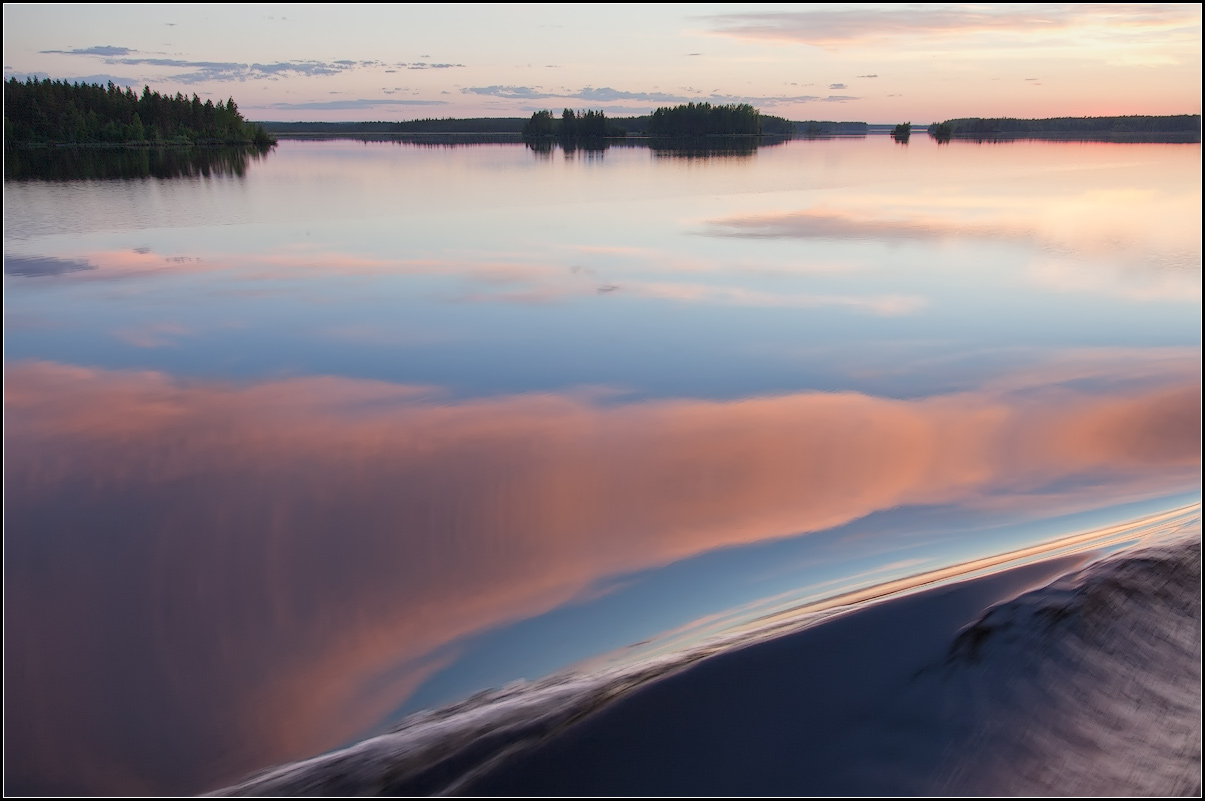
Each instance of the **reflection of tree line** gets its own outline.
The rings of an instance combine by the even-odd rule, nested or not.
[[[355,141],[364,143],[381,142],[437,147],[454,147],[462,145],[501,144],[514,144],[522,141],[519,133],[494,132],[490,133],[405,133],[401,134],[381,133],[336,133],[290,134],[287,138],[305,141]]]
[[[763,136],[758,138],[742,137],[701,137],[684,139],[664,140],[648,137],[632,137],[611,141],[606,140],[562,145],[554,139],[529,140],[524,144],[537,155],[549,156],[558,148],[569,156],[579,153],[590,155],[600,155],[612,148],[644,148],[653,152],[654,157],[661,158],[705,159],[716,158],[747,158],[753,156],[760,148],[778,146],[788,141],[791,137],[771,137]]]
[[[5,180],[90,180],[156,178],[185,178],[227,176],[243,176],[251,162],[259,160],[267,155],[268,148],[199,148],[58,148],[12,149],[5,151]]]

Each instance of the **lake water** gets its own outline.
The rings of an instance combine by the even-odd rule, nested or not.
[[[1201,171],[1199,145],[1020,142],[992,144],[876,138],[792,141],[745,154],[676,154],[635,147],[541,154],[519,146],[286,141],[261,158],[87,170],[95,179],[5,181],[5,791],[23,793],[192,793],[214,789],[267,766],[316,755],[389,729],[409,713],[578,665],[609,664],[675,648],[834,596],[1200,504]]]

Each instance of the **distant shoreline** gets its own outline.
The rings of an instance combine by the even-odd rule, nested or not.
[[[954,139],[985,141],[1008,141],[1028,139],[1063,141],[1092,141],[1190,143],[1201,141],[1201,115],[1187,115],[1145,116],[1141,115],[1099,117],[1061,117],[1034,119],[1006,118],[956,118],[928,125],[928,134],[942,143]]]
[[[1037,119],[991,118],[958,118],[928,125],[930,136],[944,142],[953,139],[982,142],[1003,142],[1024,140],[1177,143],[1199,143],[1201,139],[1201,115],[1169,115],[1165,116],[1068,117]],[[450,141],[511,142],[521,141],[523,118],[493,118],[435,119],[400,122],[369,121],[349,122],[259,122],[268,133],[278,138],[310,140],[319,138],[436,141],[442,137]],[[789,133],[761,134],[772,140],[890,135],[895,124],[882,123],[819,121],[788,121],[794,129]],[[659,141],[645,130],[647,117],[625,117],[610,120],[628,132],[626,136],[607,141],[637,140],[641,142]],[[949,136],[938,135],[939,126],[949,126]]]

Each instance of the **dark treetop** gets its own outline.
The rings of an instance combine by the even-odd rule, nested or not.
[[[931,124],[928,129],[929,134],[940,141],[947,141],[951,138],[988,139],[1031,138],[1055,139],[1132,140],[1174,142],[1201,142],[1201,115],[1144,116],[1134,115],[1107,117],[1064,117],[1040,119],[991,118],[958,118]]]
[[[195,93],[190,99],[178,92],[175,96],[161,95],[145,86],[140,96],[129,88],[118,87],[111,81],[105,86],[44,79],[21,82],[14,78],[4,83],[4,137],[6,146],[41,144],[249,144],[267,146],[275,141],[262,127],[245,121],[232,98],[214,104],[212,100],[202,102]]]

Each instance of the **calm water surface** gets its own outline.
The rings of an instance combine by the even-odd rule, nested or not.
[[[289,142],[240,168],[132,179],[5,182],[5,790],[35,793],[204,792],[268,765],[313,755],[387,729],[406,714],[647,642],[676,641],[814,600],[1199,502],[1201,251],[1200,145],[893,143],[889,138],[788,142],[745,156],[684,157],[637,148],[541,155],[515,145],[448,147],[348,142]]]

